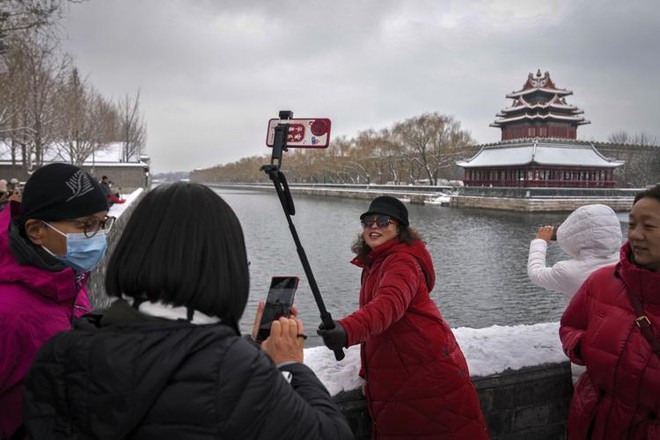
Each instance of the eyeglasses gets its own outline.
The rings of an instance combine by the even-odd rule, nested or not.
[[[90,238],[96,235],[98,231],[102,229],[106,231],[110,231],[115,222],[116,218],[111,216],[107,216],[100,220],[96,218],[91,218],[85,221],[76,221],[78,220],[66,221],[75,224],[77,228],[82,229],[85,237]]]
[[[361,221],[363,228],[368,228],[372,226],[375,221],[378,228],[386,228],[390,224],[397,222],[390,217],[385,215],[369,215],[371,216],[364,217]]]

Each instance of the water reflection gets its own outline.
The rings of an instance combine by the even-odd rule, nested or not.
[[[472,209],[459,209],[436,206],[408,205],[412,225],[423,235],[434,261],[437,280],[432,296],[451,327],[465,326],[479,328],[494,325],[529,324],[559,320],[564,307],[561,295],[537,287],[528,280],[526,269],[529,241],[534,237],[537,227],[544,224],[560,224],[568,213],[519,213]],[[364,200],[295,196],[296,213],[293,220],[329,312],[337,319],[357,309],[360,270],[348,263],[353,256],[349,248],[360,231],[359,215],[368,208],[368,201]],[[242,324],[242,331],[249,331],[258,299],[265,299],[271,276],[298,275],[301,279],[296,302],[309,335],[308,346],[319,345],[313,329],[319,324],[319,315],[279,201],[274,193],[239,191],[216,189],[218,193],[234,208],[243,225],[251,266],[251,296]],[[548,260],[550,264],[568,257],[554,244],[549,247]],[[621,215],[621,220],[627,220],[627,215]]]

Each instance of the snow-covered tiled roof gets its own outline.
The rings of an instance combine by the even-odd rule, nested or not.
[[[499,117],[489,126],[497,127],[501,124],[526,120],[542,120],[542,121],[555,119],[567,121],[576,122],[580,125],[589,124],[590,122],[583,117],[576,114],[574,115],[566,115],[553,113],[549,113],[545,115],[539,114],[525,114],[508,117]]]
[[[97,165],[99,166],[146,167],[150,166],[141,158],[133,158],[128,162],[122,162],[122,143],[113,143],[107,145],[103,150],[97,151],[84,162],[84,165],[88,166]],[[71,163],[70,157],[60,149],[55,147],[45,148],[44,155],[44,163],[57,162],[62,162]],[[0,141],[0,163],[10,163],[12,159],[10,150],[8,145]],[[16,162],[22,162],[22,153],[20,147],[16,151]]]
[[[536,110],[549,108],[553,108],[567,110],[575,110],[576,113],[583,113],[583,111],[574,106],[566,104],[562,104],[555,102],[547,102],[549,103],[544,103],[528,104],[526,103],[502,109],[501,111],[502,113],[519,111],[525,109]]]
[[[531,140],[527,139],[514,143],[493,144],[485,146],[470,160],[456,162],[460,166],[466,168],[507,166],[522,166],[534,163],[540,165],[594,167],[613,168],[623,165],[624,162],[606,158],[597,151],[591,143],[554,142],[549,140]]]
[[[579,115],[584,112],[575,106],[567,104],[564,97],[573,94],[571,90],[557,88],[547,72],[541,75],[540,68],[536,74],[530,73],[522,89],[510,93],[505,96],[514,100],[512,105],[501,110],[496,116],[496,120],[489,125],[493,127],[501,127],[508,124],[525,121],[541,121],[546,122],[554,120],[569,122],[576,125],[590,124],[590,121]],[[548,111],[548,114],[539,114],[540,111]]]
[[[573,94],[572,90],[562,89],[553,89],[542,87],[533,88],[521,90],[507,94],[506,97],[509,98],[514,99],[518,97],[533,94],[539,92],[543,92],[554,95],[561,96],[568,96]]]

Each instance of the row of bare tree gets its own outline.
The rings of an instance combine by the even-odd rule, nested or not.
[[[341,137],[333,140],[328,149],[306,149],[290,150],[284,158],[287,177],[291,182],[393,184],[424,183],[436,186],[439,179],[460,179],[455,166],[456,161],[473,156],[477,150],[469,132],[460,128],[461,124],[451,116],[434,113],[427,113],[399,122],[379,131],[371,130],[362,131],[354,138]],[[191,180],[203,182],[267,182],[267,176],[258,169],[270,160],[268,155],[245,158],[233,163],[192,171]]]
[[[47,156],[80,165],[94,154],[117,142],[122,144],[122,161],[133,161],[138,159],[144,148],[146,139],[146,127],[140,109],[140,93],[114,100],[104,97],[87,81],[81,78],[71,56],[61,51],[58,25],[66,6],[80,0],[0,0],[0,149],[8,151],[13,165],[20,165],[26,172],[42,165]]]
[[[660,183],[660,140],[655,136],[647,132],[632,133],[621,130],[613,133],[609,136],[607,145],[598,146],[599,151],[604,155],[625,161],[624,165],[615,170],[615,178],[619,186],[626,187],[642,187],[649,184]]]
[[[328,149],[321,150],[303,149],[289,151],[285,156],[285,170],[289,181],[308,183],[395,184],[419,184],[438,185],[440,180],[461,180],[464,172],[455,162],[473,156],[479,150],[469,133],[460,127],[460,123],[450,116],[431,113],[407,119],[381,131],[369,130],[361,132],[354,138],[341,137],[332,141]],[[660,146],[657,138],[647,133],[631,133],[624,131],[618,131],[610,135],[607,142],[596,146],[604,155],[622,160],[626,163],[615,171],[617,185],[623,187],[638,187],[660,181]],[[269,162],[269,155],[247,157],[236,162],[193,171],[190,175],[191,180],[201,182],[264,182],[269,179],[259,168]]]

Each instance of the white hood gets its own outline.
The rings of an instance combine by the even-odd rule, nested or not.
[[[578,259],[588,256],[595,257],[608,257],[619,252],[622,242],[621,224],[616,214],[609,206],[601,204],[595,204],[580,207],[570,214],[557,230],[557,241],[560,247],[572,257]]]

